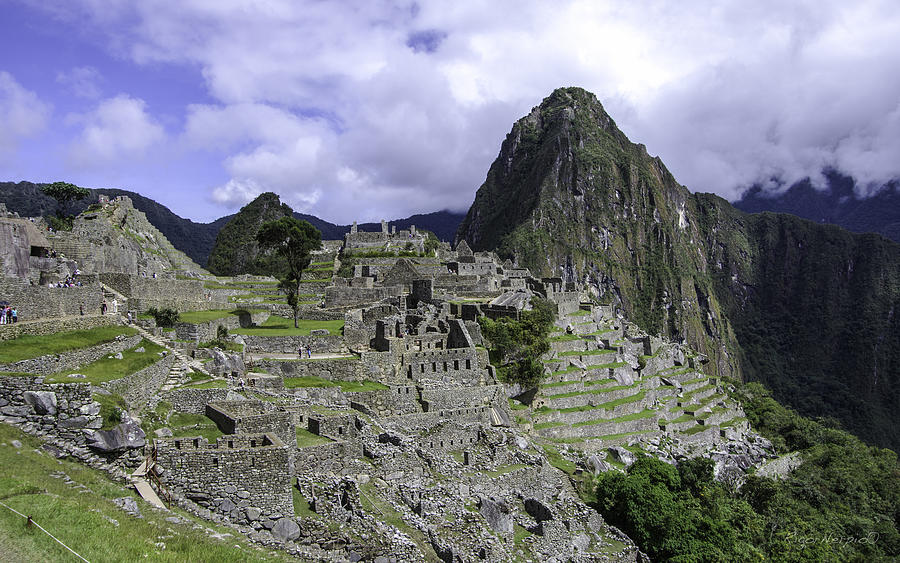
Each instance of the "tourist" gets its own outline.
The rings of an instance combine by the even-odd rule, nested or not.
[[[311,359],[311,348],[308,344],[307,349],[307,357]]]
[[[107,311],[107,305],[105,301],[101,303],[101,315],[105,315]]]
[[[84,307],[83,303],[81,303],[79,308],[80,310],[80,315],[83,316],[84,316]]]
[[[17,324],[18,318],[18,313],[16,308],[12,308],[11,311],[12,322]]]
[[[112,301],[112,311],[115,315],[116,314],[118,313],[118,305],[117,300],[115,297]]]
[[[303,347],[301,346],[299,347],[298,348],[298,358],[302,359],[303,349]]]

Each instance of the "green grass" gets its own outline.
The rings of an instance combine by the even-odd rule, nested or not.
[[[359,381],[329,380],[320,377],[312,376],[303,376],[299,377],[284,378],[284,386],[288,389],[293,388],[316,387],[340,387],[342,391],[349,392],[376,391],[375,390],[389,389],[386,385],[369,380]]]
[[[590,365],[586,367],[587,370],[604,369],[614,369],[626,366],[628,362],[615,362],[611,363],[593,365]]]
[[[590,314],[590,310],[580,309],[576,311],[568,314],[570,315],[567,316],[585,316]]]
[[[549,374],[550,377],[564,375],[570,373],[581,371],[579,368],[571,364],[570,366],[563,370],[554,371]],[[558,362],[560,360],[552,359],[550,360],[544,360],[544,363]]]
[[[573,334],[565,334],[563,335],[550,337],[548,340],[551,342],[557,342],[572,341],[581,340],[582,338],[581,336]]]
[[[71,461],[62,460],[34,451],[41,445],[39,440],[5,424],[0,424],[0,466],[0,499],[14,510],[32,516],[33,520],[90,562],[144,561],[165,562],[196,561],[238,562],[249,561],[288,561],[287,554],[270,554],[256,547],[231,530],[193,517],[175,508],[170,512],[155,511],[129,489],[110,480],[102,473]],[[78,561],[73,555],[36,527],[26,528],[23,519],[0,506],[0,561]],[[142,518],[132,517],[113,504],[112,499],[125,496],[135,497],[141,510]],[[225,541],[211,538],[205,528],[232,533]],[[164,519],[174,515],[185,518],[185,523],[170,523]],[[24,447],[18,449],[9,445],[13,439],[21,441]],[[52,475],[67,474],[73,484]],[[164,547],[153,545],[163,541]]]
[[[557,422],[548,422],[538,423],[534,425],[534,429],[537,430],[557,427],[561,426],[565,426],[566,424],[561,422]]]
[[[666,421],[666,424],[673,424],[686,422],[695,420],[695,417],[689,414],[682,414],[682,415],[672,420]]]
[[[92,329],[65,332],[39,336],[31,335],[24,335],[9,341],[4,341],[0,347],[0,363],[10,363],[51,354],[60,354],[70,351],[94,346],[113,341],[119,335],[131,336],[138,333],[134,328],[119,326],[105,326]]]
[[[320,518],[320,516],[310,508],[310,503],[295,485],[292,489],[293,503],[295,517],[296,516],[306,518]]]
[[[614,423],[631,421],[640,419],[653,417],[657,412],[650,409],[642,410],[644,411],[610,419],[595,419],[576,423],[571,426],[575,427],[588,426],[606,423],[610,422]]]
[[[314,434],[306,429],[300,427],[296,427],[296,443],[298,448],[300,448],[333,442],[328,438]]]
[[[94,393],[92,396],[93,401],[99,403],[101,408],[99,413],[103,420],[103,424],[102,429],[110,429],[117,425],[121,420],[121,412],[127,409],[127,402],[120,395],[112,393],[108,394],[104,393]]]
[[[562,457],[558,450],[554,446],[547,444],[542,444],[541,446],[545,452],[551,465],[565,472],[570,475],[574,474],[576,469],[575,463]]]
[[[620,405],[640,401],[645,397],[646,391],[640,391],[639,393],[606,402],[596,405],[585,405],[574,407],[570,407],[559,409],[559,412],[563,413],[580,412],[591,410],[609,410]]]
[[[623,433],[619,433],[600,436],[595,439],[599,440],[611,440],[638,435],[649,434],[655,432],[652,430],[645,430],[641,431],[629,432]]]
[[[261,336],[304,336],[309,335],[311,330],[316,329],[324,329],[328,330],[330,334],[341,334],[343,329],[344,323],[344,319],[334,320],[319,320],[299,319],[298,324],[298,328],[294,328],[293,319],[289,319],[272,315],[263,324],[256,327],[236,329],[230,332],[233,334],[254,335]]]
[[[696,425],[680,432],[681,434],[688,435],[693,435],[710,428],[715,427],[713,426]]]
[[[218,379],[207,381],[202,383],[188,384],[182,386],[182,388],[199,389],[206,389],[227,388],[228,385],[226,381]]]
[[[490,470],[482,471],[481,473],[490,477],[495,478],[520,469],[527,467],[527,465],[518,463],[520,464],[511,464],[499,466],[496,470]]]
[[[562,381],[550,383],[542,384],[540,386],[542,389],[551,388],[580,383],[576,380],[568,380],[566,381]]]
[[[562,352],[558,354],[559,357],[582,356],[591,356],[596,355],[615,354],[617,351],[610,349],[600,349],[598,350],[576,351],[570,351]]]
[[[197,324],[204,323],[224,318],[231,316],[235,316],[242,313],[246,313],[246,311],[238,310],[208,310],[204,311],[190,311],[179,313],[179,321],[181,322]]]
[[[121,360],[109,356],[105,356],[91,363],[75,369],[48,376],[45,381],[49,383],[58,382],[83,382],[95,384],[122,378],[141,370],[154,364],[162,359],[157,353],[165,349],[143,338],[137,347],[123,351]],[[72,379],[67,376],[72,373],[79,373],[85,375],[84,379]],[[138,347],[145,347],[145,352],[134,352]]]
[[[546,398],[551,399],[556,399],[565,398],[583,395],[589,395],[593,394],[600,395],[619,390],[625,389],[634,388],[640,385],[640,382],[636,382],[631,385],[621,385],[610,387],[606,387],[598,390],[582,391],[576,391],[558,394],[550,395]]]
[[[729,420],[723,422],[718,426],[721,428],[728,428],[736,425],[747,420],[747,417],[736,417]]]
[[[218,428],[214,421],[204,415],[175,412],[170,417],[168,423],[173,432],[173,437],[182,437],[201,436],[207,439],[210,443],[214,443],[216,439],[224,435]]]

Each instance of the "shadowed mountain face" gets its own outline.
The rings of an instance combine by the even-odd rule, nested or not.
[[[896,181],[883,186],[869,197],[861,198],[855,192],[853,179],[830,170],[825,175],[827,183],[824,189],[815,189],[808,180],[796,183],[782,193],[775,195],[768,193],[756,186],[743,194],[742,198],[734,203],[735,207],[749,213],[756,213],[766,211],[788,213],[817,222],[835,224],[857,233],[874,232],[900,243],[900,194]]]
[[[892,414],[900,404],[900,246],[875,235],[855,235],[832,225],[819,225],[790,215],[745,214],[715,195],[691,193],[676,182],[660,160],[626,138],[593,95],[578,88],[557,89],[527,116],[515,122],[458,232],[475,250],[493,249],[540,274],[586,282],[598,300],[618,303],[642,329],[686,340],[710,359],[708,371],[766,382],[779,397],[809,415],[834,417],[868,441],[900,447],[900,427]]]
[[[210,223],[198,223],[180,217],[164,206],[135,192],[116,189],[91,189],[92,194],[83,200],[70,203],[64,211],[70,214],[78,214],[97,200],[97,195],[102,194],[112,196],[124,195],[131,198],[135,208],[143,212],[151,223],[164,234],[171,243],[198,264],[206,266],[219,232],[236,214],[225,216]],[[55,215],[57,202],[39,190],[42,184],[24,182],[0,182],[0,202],[6,203],[8,209],[23,216]],[[431,213],[415,215],[390,222],[399,229],[405,229],[411,225],[434,232],[439,239],[448,241],[453,240],[456,230],[465,215],[448,211],[440,211]],[[350,229],[350,225],[337,225],[311,215],[294,212],[295,217],[306,220],[321,231],[323,240],[341,239]],[[359,225],[360,230],[380,231],[380,223],[364,223]]]

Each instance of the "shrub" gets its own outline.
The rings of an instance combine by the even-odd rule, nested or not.
[[[168,328],[173,326],[179,319],[179,313],[177,310],[170,308],[156,309],[158,308],[149,308],[146,313],[153,317],[158,327]]]

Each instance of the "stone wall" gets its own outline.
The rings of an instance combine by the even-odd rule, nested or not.
[[[21,322],[10,325],[0,325],[0,341],[9,340],[25,335],[46,335],[75,330],[86,330],[102,326],[118,325],[121,321],[119,317],[114,315],[106,315],[104,316],[81,316],[31,322]]]
[[[342,353],[347,351],[342,335],[336,334],[331,334],[326,336],[309,335],[305,336],[274,336],[240,335],[246,346],[246,351],[255,352],[297,353],[299,347],[303,347],[304,353],[309,346],[314,353]]]
[[[82,306],[85,314],[99,314],[102,300],[102,294],[98,285],[85,285],[81,287],[57,288],[29,284],[17,278],[0,277],[0,295],[17,309],[19,321],[25,321],[72,316],[80,316]]]
[[[206,342],[217,339],[218,326],[223,326],[230,331],[239,328],[244,328],[264,323],[271,314],[267,311],[248,311],[239,315],[230,315],[203,323],[194,323],[178,322],[175,326],[176,338],[182,340],[188,340],[196,342]]]
[[[166,379],[175,360],[174,355],[168,355],[152,365],[123,378],[102,383],[101,387],[113,393],[121,395],[131,408],[139,409],[149,401],[158,391]]]
[[[336,285],[325,288],[325,308],[340,308],[356,306],[369,303],[373,303],[389,297],[396,297],[402,295],[402,286],[397,286],[366,288]]]
[[[32,373],[46,375],[77,368],[95,361],[107,355],[118,353],[138,345],[143,338],[139,335],[128,337],[120,336],[114,341],[87,348],[75,350],[61,354],[52,354],[8,364],[0,364],[0,371]]]
[[[208,309],[211,305],[206,298],[207,291],[203,286],[203,282],[198,280],[183,280],[160,277],[154,278],[122,273],[100,273],[100,281],[129,298],[129,307],[139,312],[143,312],[152,307],[159,308],[174,308],[180,311],[199,310]]]
[[[423,411],[419,401],[419,391],[415,386],[407,385],[405,386],[392,386],[388,389],[363,392],[352,392],[346,394],[351,401],[351,405],[358,410],[365,410],[358,405],[363,405],[370,415],[380,417],[403,415]]]
[[[403,375],[412,380],[433,380],[458,383],[464,385],[478,384],[483,376],[483,369],[481,371],[474,347],[470,348],[434,349],[405,353],[403,360]]]
[[[428,405],[424,410],[431,411],[484,406],[493,404],[502,406],[506,401],[505,388],[501,385],[489,385],[464,388],[456,387],[448,387],[440,388],[432,387],[422,389],[421,393],[422,401]]]
[[[236,400],[234,401],[218,401],[207,404],[205,410],[206,416],[215,422],[223,433],[240,435],[251,434],[273,434],[286,444],[293,444],[296,440],[295,427],[290,413],[275,410],[274,406],[261,401],[251,400]]]
[[[359,459],[363,454],[361,444],[357,441],[340,441],[301,448],[295,452],[295,465],[297,474],[301,475],[313,473],[327,473],[342,474],[351,461]]]
[[[356,415],[351,413],[338,415],[325,415],[310,413],[307,417],[307,427],[310,432],[319,436],[324,436],[336,440],[343,440],[357,436]]]
[[[313,360],[291,360],[287,361],[271,360],[262,360],[254,362],[254,370],[266,370],[269,374],[284,377],[282,378],[312,376],[330,380],[356,381],[365,379],[360,361],[355,359],[315,359]]]
[[[188,438],[160,439],[155,440],[158,465],[164,469],[161,478],[165,485],[206,507],[239,522],[268,518],[273,520],[293,514],[291,484],[293,471],[290,448],[276,437],[264,435],[223,436],[212,445],[203,437]]]
[[[90,383],[72,383],[44,384],[44,377],[28,377],[0,376],[0,421],[22,425],[31,425],[33,429],[57,435],[80,446],[86,445],[85,429],[96,429],[102,427],[102,419],[99,414],[101,406],[92,400]]]

